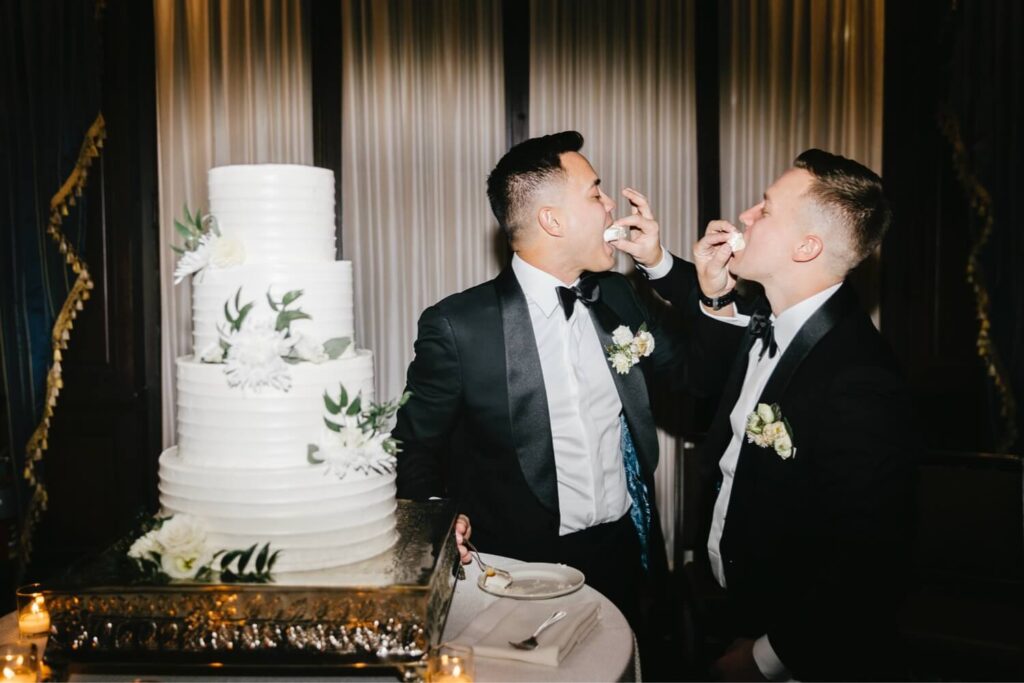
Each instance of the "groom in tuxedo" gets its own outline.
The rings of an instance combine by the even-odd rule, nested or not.
[[[646,386],[651,375],[680,372],[678,349],[652,320],[625,277],[613,272],[614,248],[602,239],[615,207],[587,159],[579,153],[584,140],[578,132],[570,131],[524,141],[511,149],[499,162],[486,181],[491,207],[514,252],[512,262],[495,279],[442,300],[422,313],[406,386],[412,397],[399,412],[393,435],[402,443],[398,461],[398,495],[408,499],[453,498],[461,515],[456,536],[470,535],[479,550],[528,561],[559,562],[582,569],[588,584],[608,596],[636,626],[640,586],[666,572],[665,552],[653,498],[653,476],[660,454]],[[610,363],[606,348],[624,335],[638,335],[643,325],[653,336],[654,348],[620,373]],[[687,279],[696,287],[693,265],[681,262],[676,273],[678,286]]]
[[[846,275],[879,245],[892,219],[878,176],[857,162],[818,150],[808,150],[766,192],[763,199],[741,215],[745,248],[729,240],[738,230],[725,221],[713,221],[694,249],[700,290],[689,288],[685,263],[663,252],[655,226],[634,225],[644,233],[627,247],[659,293],[681,310],[697,310],[691,342],[708,372],[701,374],[723,398],[699,455],[716,503],[705,521],[709,529],[707,548],[711,572],[727,593],[736,639],[713,669],[724,680],[890,679],[901,677],[896,662],[895,614],[905,582],[914,493],[914,459],[919,442],[911,428],[907,392],[892,354],[858,303]],[[754,304],[752,316],[739,314],[733,302],[736,276],[764,286],[765,298]]]

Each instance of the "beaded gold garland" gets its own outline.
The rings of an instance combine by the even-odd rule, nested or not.
[[[67,264],[76,275],[75,281],[55,320],[51,335],[52,363],[46,378],[46,396],[41,420],[27,442],[25,464],[23,475],[29,485],[30,497],[23,521],[19,539],[19,552],[22,563],[27,563],[32,550],[32,535],[37,522],[47,507],[48,497],[45,485],[36,469],[48,447],[48,435],[58,397],[63,386],[62,371],[62,352],[67,349],[74,321],[84,304],[90,297],[94,284],[87,265],[61,230],[62,223],[86,185],[89,167],[100,153],[106,133],[104,117],[99,114],[86,133],[74,168],[59,190],[50,200],[50,214],[47,232],[57,245]]]
[[[993,228],[992,203],[991,196],[971,167],[956,116],[947,109],[939,114],[939,125],[951,148],[955,172],[973,212],[973,219],[980,226],[968,256],[966,278],[975,296],[976,316],[979,322],[976,344],[978,353],[1001,400],[1000,415],[1004,422],[1004,428],[995,445],[996,452],[1005,453],[1017,439],[1016,404],[1012,389],[1006,379],[1005,368],[1000,355],[990,336],[990,297],[981,271],[979,257],[991,236]]]

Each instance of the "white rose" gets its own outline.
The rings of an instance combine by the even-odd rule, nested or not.
[[[226,237],[222,236],[213,238],[211,248],[210,259],[210,263],[217,268],[224,268],[244,263],[246,255],[244,244],[242,241],[232,237]]]
[[[746,432],[747,431],[754,434],[761,434],[764,425],[756,411],[747,416]]]
[[[213,555],[206,546],[206,530],[198,520],[188,515],[176,515],[164,522],[162,526],[154,532],[155,541],[160,545],[162,570],[172,578],[181,579],[192,578],[201,567],[209,562]]]
[[[755,435],[748,435],[748,438],[759,447],[766,447],[770,446],[772,442],[767,438],[763,432]]]
[[[783,459],[787,459],[794,455],[795,451],[791,440],[788,434],[784,434],[774,441],[774,447],[777,454]]]
[[[146,560],[152,560],[152,553],[160,554],[160,548],[154,538],[153,532],[148,532],[137,539],[128,550],[128,556],[135,559]]]
[[[620,374],[627,374],[634,363],[631,356],[621,352],[617,352],[612,354],[609,360],[616,371]]]
[[[208,345],[200,354],[200,360],[205,363],[222,363],[224,359],[224,350],[219,341],[215,341]]]
[[[329,359],[327,354],[324,349],[323,345],[317,342],[313,338],[303,335],[299,335],[292,348],[300,359],[317,364],[327,361]]]
[[[624,325],[619,325],[614,331],[612,337],[613,343],[620,346],[630,344],[633,340],[633,335],[628,327]]]
[[[764,427],[762,432],[770,444],[771,443],[776,443],[778,439],[784,436],[787,436],[786,428],[783,422],[777,421],[769,424]]]
[[[655,347],[655,341],[653,335],[649,332],[643,331],[636,336],[635,343],[636,350],[639,356],[646,357],[652,354]]]
[[[763,403],[759,403],[757,406],[756,411],[758,415],[765,424],[769,424],[776,421],[776,417],[772,408],[769,404]]]

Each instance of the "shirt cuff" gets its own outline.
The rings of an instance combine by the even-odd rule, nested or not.
[[[766,633],[754,642],[753,649],[753,657],[758,668],[764,677],[771,681],[782,681],[791,679],[789,671],[779,658],[772,647]]]
[[[662,246],[662,252],[661,259],[655,266],[648,267],[636,262],[636,266],[644,271],[648,279],[659,279],[664,277],[671,271],[673,264],[673,259],[664,246]]]
[[[698,303],[699,308],[703,314],[717,321],[722,322],[741,327],[747,327],[750,321],[751,316],[736,312],[731,316],[723,316],[715,315],[707,310],[703,304]]]

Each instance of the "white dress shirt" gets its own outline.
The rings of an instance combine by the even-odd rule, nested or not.
[[[577,300],[571,317],[566,321],[556,288],[565,285],[555,277],[527,263],[516,254],[512,260],[512,269],[526,297],[544,380],[555,460],[560,518],[560,536],[603,523],[618,520],[628,512],[631,502],[628,492],[620,443],[621,433],[619,416],[623,408],[611,374],[609,364],[587,307]]]
[[[777,317],[773,313],[770,318],[774,326],[774,338],[778,348],[774,358],[765,353],[761,359],[762,340],[756,340],[749,352],[747,368],[740,395],[730,415],[732,437],[719,463],[723,478],[716,502],[708,542],[708,553],[713,574],[723,588],[727,587],[720,549],[734,477],[745,436],[746,418],[755,408],[762,393],[784,352],[804,324],[841,286],[840,282],[788,308]],[[777,656],[766,634],[762,635],[754,644],[754,659],[763,675],[770,680],[785,680],[789,678],[789,671]],[[663,252],[662,260],[651,268],[645,269],[651,279],[663,278],[672,268],[672,258]],[[719,321],[744,327],[749,324],[750,316],[737,313],[730,317],[712,316],[701,306],[701,311]]]

